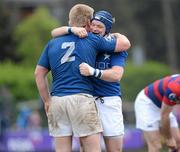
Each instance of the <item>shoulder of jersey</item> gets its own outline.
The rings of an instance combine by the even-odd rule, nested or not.
[[[180,74],[173,74],[175,75],[171,75],[171,77],[180,77]]]
[[[111,40],[115,38],[113,36],[109,34],[109,35],[104,36],[105,39],[110,41]]]

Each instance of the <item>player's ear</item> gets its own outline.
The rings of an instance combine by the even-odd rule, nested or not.
[[[71,25],[71,23],[69,19],[68,24],[70,27]]]
[[[92,20],[88,19],[85,27],[87,31],[90,31],[91,21]]]
[[[90,28],[91,22],[91,20],[89,18],[87,21],[87,24]]]

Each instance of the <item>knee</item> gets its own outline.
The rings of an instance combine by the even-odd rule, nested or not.
[[[180,149],[180,138],[176,139],[176,144],[179,149]]]
[[[152,151],[156,152],[160,151],[162,148],[162,144],[159,142],[152,142],[149,146],[148,144],[148,148],[149,150],[147,151],[152,152],[154,152]]]
[[[113,149],[115,150],[110,149],[112,150],[107,150],[107,152],[122,152],[122,150],[120,149]]]
[[[122,152],[122,148],[120,147],[112,147],[110,148],[106,148],[107,152]]]
[[[159,144],[155,145],[156,150],[159,151],[163,148],[162,147],[161,143],[157,143]]]

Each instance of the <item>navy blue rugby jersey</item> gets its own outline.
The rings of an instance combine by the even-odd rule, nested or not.
[[[96,68],[102,70],[104,70],[112,68],[114,66],[119,66],[124,67],[125,65],[126,60],[128,55],[127,51],[122,51],[124,52],[116,53],[101,53],[97,55],[96,62]],[[102,97],[109,96],[121,96],[121,91],[120,82],[109,82],[96,78],[92,78],[93,85],[94,87],[94,91],[93,95],[96,96],[104,96]]]
[[[81,39],[74,35],[72,35],[74,34],[61,36],[51,40],[49,42],[46,46],[38,62],[38,65],[42,66],[50,70],[51,71],[53,80],[52,81],[51,95],[54,96],[62,96],[74,94],[81,93],[93,94],[93,88],[92,83],[89,78],[81,75],[79,69],[79,65],[83,62],[85,62],[94,67],[95,65],[96,54],[99,52],[114,52],[116,41],[115,39],[109,40],[97,35],[91,34],[93,33],[88,33],[88,37]]]

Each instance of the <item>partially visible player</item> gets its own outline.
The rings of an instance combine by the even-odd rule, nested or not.
[[[109,53],[99,53],[96,58],[96,64],[95,68],[92,67],[85,63],[80,64],[80,71],[82,75],[87,76],[91,76],[94,88],[94,96],[96,96],[96,102],[98,109],[100,113],[100,116],[104,131],[103,130],[103,135],[106,147],[107,152],[112,152],[116,151],[121,152],[122,150],[123,137],[124,133],[124,128],[122,110],[122,105],[120,87],[120,82],[119,82],[123,75],[124,71],[125,62],[127,57],[127,53],[125,50],[124,52],[111,54]],[[109,34],[112,27],[113,21],[112,15],[106,11],[98,11],[94,16],[91,22],[91,32],[105,37],[110,40],[113,36],[117,34]],[[85,32],[79,28],[73,27],[73,33],[82,37],[85,35]],[[51,33],[57,36],[58,32],[55,30]],[[66,33],[60,32],[64,34]]]
[[[122,105],[121,94],[120,81],[123,75],[124,71],[125,62],[128,55],[126,51],[112,54],[106,53],[101,53],[97,55],[96,60],[96,65],[94,69],[85,63],[81,64],[80,67],[81,74],[87,76],[91,76],[94,88],[94,95],[96,98],[96,103],[100,116],[103,127],[104,130],[102,134],[104,138],[105,143],[107,152],[116,152],[114,151],[120,152],[122,151],[123,143],[124,127],[122,111]],[[103,11],[98,11],[100,12],[95,13],[94,17],[91,23],[91,31],[94,33],[99,34],[111,40],[112,35],[110,33],[112,26],[113,19],[111,14],[107,12]],[[102,74],[98,76],[98,71],[101,71]]]
[[[180,74],[175,74],[177,75],[173,75],[165,77],[159,80],[157,80],[153,83],[144,88],[138,95],[135,101],[136,124],[136,127],[142,130],[143,130],[144,136],[148,146],[148,152],[159,152],[162,147],[161,140],[161,135],[163,136],[166,144],[171,150],[175,150],[175,149],[179,152],[180,152],[180,134],[177,121],[176,118],[172,112],[174,106],[178,104],[180,104]]]

